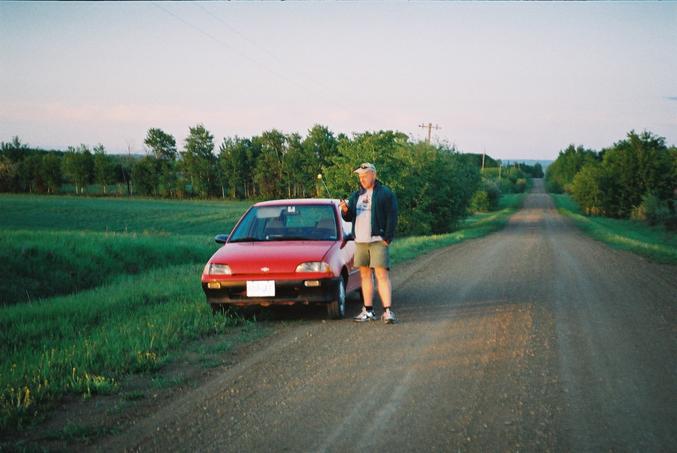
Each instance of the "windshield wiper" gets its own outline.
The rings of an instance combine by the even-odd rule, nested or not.
[[[230,242],[256,242],[265,240],[257,237],[249,236],[250,237],[246,237],[236,238],[229,241]]]
[[[305,236],[283,236],[281,237],[272,237],[267,240],[274,241],[292,241],[305,240],[309,240],[311,241],[316,239],[309,238]]]

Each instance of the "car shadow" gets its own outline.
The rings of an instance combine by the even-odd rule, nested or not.
[[[303,305],[305,304],[297,304],[288,306],[280,306],[258,307],[254,308],[251,313],[247,313],[246,317],[251,319],[254,318],[258,321],[267,322],[292,321],[317,321],[328,320],[327,315],[327,310],[325,305],[315,304]],[[345,318],[349,318],[357,314],[360,310],[362,306],[360,296],[358,292],[353,292],[347,295],[346,304],[346,313]]]

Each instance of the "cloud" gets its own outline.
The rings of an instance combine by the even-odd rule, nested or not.
[[[677,96],[666,96],[665,99],[672,101],[677,101]]]

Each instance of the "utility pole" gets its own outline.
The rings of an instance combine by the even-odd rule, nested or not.
[[[432,129],[438,130],[442,128],[438,125],[433,126],[433,124],[432,123],[428,123],[426,124],[424,123],[418,126],[419,127],[424,129],[427,128],[428,130],[426,143],[430,143],[431,139],[431,133]]]
[[[131,181],[132,160],[131,159],[131,144],[128,143],[128,158],[129,170],[130,174],[127,180],[128,190],[128,196],[133,196],[133,187]]]
[[[485,157],[486,151],[484,147],[483,149],[482,159],[481,166],[481,172],[482,174],[484,169],[485,163]]]

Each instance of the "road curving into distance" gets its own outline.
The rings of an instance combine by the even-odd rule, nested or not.
[[[394,303],[400,324],[307,321],[280,324],[277,334],[260,342],[260,348],[204,384],[119,434],[92,447],[96,450],[191,451],[484,451],[488,450],[637,451],[675,451],[677,439],[677,267],[650,263],[646,259],[610,248],[581,234],[572,223],[558,214],[539,179],[504,231],[446,248],[394,269]]]

